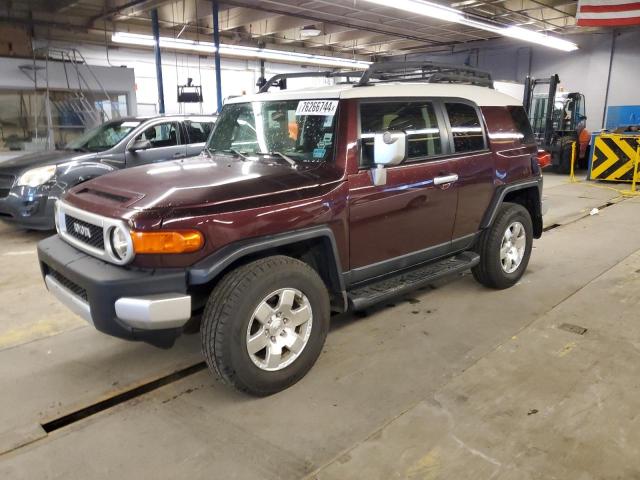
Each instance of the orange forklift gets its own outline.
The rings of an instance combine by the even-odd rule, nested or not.
[[[525,80],[525,89],[523,102],[540,148],[550,153],[551,157],[551,164],[555,170],[561,173],[570,173],[573,146],[576,142],[576,168],[587,168],[590,134],[586,128],[585,103],[585,96],[578,92],[564,92],[557,90],[560,82],[558,74],[545,79],[536,79],[529,77]]]

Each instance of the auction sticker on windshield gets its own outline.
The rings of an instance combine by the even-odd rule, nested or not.
[[[314,100],[312,101],[299,101],[296,112],[296,116],[308,115],[327,116],[334,116],[338,105],[338,100]]]

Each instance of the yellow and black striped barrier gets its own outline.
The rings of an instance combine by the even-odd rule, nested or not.
[[[635,135],[605,134],[601,134],[595,137],[591,162],[590,179],[620,182],[631,182],[634,180],[635,164],[640,151],[640,136]]]

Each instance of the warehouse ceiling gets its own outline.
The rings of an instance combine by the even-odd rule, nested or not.
[[[248,45],[264,45],[276,48],[345,56],[385,56],[431,51],[445,51],[457,45],[496,37],[494,33],[413,14],[387,6],[379,6],[363,0],[233,0],[220,4],[220,25],[224,42]],[[3,7],[0,20],[33,24],[37,34],[43,32],[56,38],[84,33],[101,39],[100,32],[127,31],[138,33],[150,33],[150,11],[157,7],[163,35],[184,38],[210,36],[212,31],[212,2],[207,0],[18,0],[0,2]],[[508,26],[515,25],[560,36],[575,31],[576,0],[458,0],[438,3],[461,10],[470,15]]]

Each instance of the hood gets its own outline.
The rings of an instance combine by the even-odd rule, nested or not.
[[[23,155],[3,160],[0,160],[0,171],[10,171],[13,173],[21,172],[31,168],[58,164],[73,161],[82,161],[92,159],[96,157],[96,153],[87,153],[77,152],[70,150],[58,150],[52,151],[37,152]]]
[[[112,197],[118,205],[111,205],[116,208],[132,208],[136,210],[147,210],[220,205],[261,198],[265,199],[274,194],[297,193],[341,180],[342,172],[332,164],[300,164],[296,168],[278,162],[243,160],[226,156],[210,156],[202,154],[188,159],[164,162],[117,171],[87,182],[72,190],[68,199],[82,208],[91,197]],[[97,209],[104,212],[104,206],[95,205]]]

